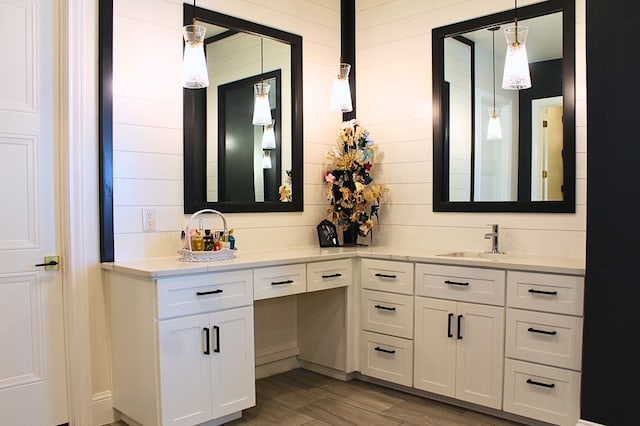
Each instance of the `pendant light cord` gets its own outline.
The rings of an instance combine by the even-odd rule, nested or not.
[[[514,13],[515,33],[515,45],[517,45],[519,44],[518,39],[518,27],[517,8],[517,0],[514,0]]]
[[[195,25],[196,25],[196,0],[194,0],[193,5],[193,11],[192,24]]]
[[[496,111],[495,94],[496,94],[495,87],[495,82],[496,78],[495,73],[495,33],[497,29],[493,29],[495,30],[492,30],[492,71],[493,79],[492,77],[493,91],[493,110],[492,115],[495,116],[497,115]]]

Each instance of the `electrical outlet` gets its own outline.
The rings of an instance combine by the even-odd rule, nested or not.
[[[156,214],[155,209],[147,208],[142,208],[142,220],[143,232],[156,232]]]

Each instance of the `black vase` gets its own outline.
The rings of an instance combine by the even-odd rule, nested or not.
[[[343,246],[357,246],[358,232],[358,223],[350,223],[348,227],[343,230]]]

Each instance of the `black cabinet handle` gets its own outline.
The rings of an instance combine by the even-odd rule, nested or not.
[[[546,291],[531,289],[529,289],[528,292],[533,294],[552,295],[557,295],[557,291]]]
[[[454,315],[453,313],[449,313],[448,316],[448,326],[447,337],[449,338],[453,337],[452,330],[451,331],[452,325],[452,319]]]
[[[205,341],[203,353],[205,355],[210,355],[210,332],[209,328],[205,327],[202,329],[204,333],[204,339]]]
[[[390,354],[395,354],[396,351],[394,350],[389,350],[378,347],[375,347],[374,350],[385,353]]]
[[[271,285],[278,285],[291,284],[295,282],[292,280],[284,280],[286,281],[272,282],[271,281]]]
[[[457,324],[457,339],[462,339],[461,328],[461,321],[463,317],[463,315],[458,315]]]
[[[58,265],[58,262],[54,260],[52,260],[50,261],[45,263],[35,264],[35,267],[55,266]]]
[[[469,286],[469,282],[459,282],[447,280],[445,280],[444,283],[450,285],[467,286]]]
[[[220,327],[218,326],[213,326],[214,331],[215,335],[216,343],[214,350],[215,353],[219,353],[220,351]]]
[[[395,275],[391,275],[379,273],[376,273],[375,275],[376,277],[392,279],[396,279],[398,277]]]
[[[383,310],[392,311],[396,311],[396,308],[394,307],[388,307],[380,305],[375,305],[374,308]]]
[[[557,331],[549,331],[541,330],[530,327],[528,329],[529,332],[542,334],[551,335],[556,335],[557,333]]]
[[[555,386],[556,385],[552,383],[550,384],[538,382],[531,379],[527,379],[526,382],[528,384],[549,388],[554,388]]]
[[[216,289],[216,290],[201,292],[196,292],[196,295],[199,296],[214,294],[218,294],[223,292],[223,290],[221,289]]]
[[[322,275],[322,278],[324,279],[340,277],[343,275],[340,273],[334,273],[336,274],[328,275]]]

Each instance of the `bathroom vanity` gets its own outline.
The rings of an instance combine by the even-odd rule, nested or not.
[[[274,252],[240,252],[235,259],[208,263],[180,263],[174,258],[108,263],[103,265],[108,292],[112,343],[114,408],[127,419],[146,425],[220,424],[240,416],[242,410],[255,405],[255,329],[269,318],[261,318],[253,306],[287,297],[297,298],[298,347],[294,354],[298,366],[343,379],[358,377],[424,396],[461,404],[497,415],[518,416],[561,425],[575,425],[579,415],[584,263],[578,259],[476,255],[472,253],[408,252],[397,249],[311,248]]]

